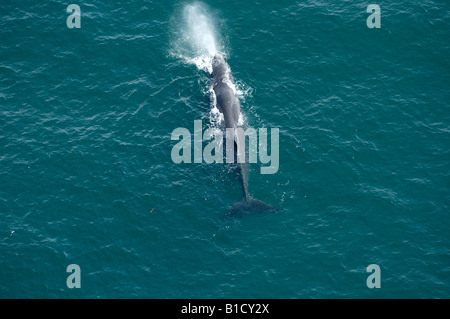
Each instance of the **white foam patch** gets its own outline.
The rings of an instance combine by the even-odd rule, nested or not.
[[[243,126],[245,122],[245,117],[241,111],[239,115],[238,124],[239,126]]]
[[[215,107],[211,109],[210,114],[210,123],[212,127],[219,127],[224,120],[224,117],[217,107]]]
[[[220,128],[220,127],[224,120],[224,116],[223,115],[217,107],[217,102],[214,90],[213,89],[211,85],[209,92],[210,90],[211,98],[212,108],[209,115],[210,117],[210,123],[211,127]]]
[[[228,70],[224,78],[223,82],[228,85],[228,86],[233,92],[241,101],[243,100],[245,101],[246,96],[251,96],[253,90],[242,83],[236,82],[238,83],[236,83],[231,80],[231,75],[230,77],[231,71],[229,67]]]
[[[191,59],[187,59],[186,63],[187,62],[189,64],[193,64],[200,70],[202,70],[208,72],[210,75],[212,72],[212,56],[204,55],[203,56],[199,56]]]

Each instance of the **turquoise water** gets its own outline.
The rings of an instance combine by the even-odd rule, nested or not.
[[[0,298],[448,298],[450,294],[449,205],[450,201],[449,28],[450,4],[446,1],[381,1],[381,29],[369,29],[366,25],[368,1],[260,1],[255,3],[230,0],[204,2],[218,50],[225,54],[237,86],[246,123],[253,128],[280,128],[279,171],[272,175],[259,174],[259,164],[251,164],[249,187],[251,195],[278,208],[277,214],[254,214],[236,218],[223,217],[229,207],[243,196],[237,177],[223,164],[173,164],[171,132],[179,126],[193,131],[194,120],[202,119],[204,128],[210,124],[209,74],[188,60],[199,56],[189,45],[182,11],[189,2],[169,1],[77,1],[81,9],[81,28],[69,29],[66,24],[68,3],[60,1],[1,1],[0,10]],[[81,289],[69,289],[66,284],[68,264],[79,264],[81,271]],[[381,269],[381,289],[368,289],[366,266],[377,263]]]

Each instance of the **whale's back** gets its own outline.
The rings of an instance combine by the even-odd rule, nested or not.
[[[240,111],[240,105],[239,101],[234,92],[226,83],[221,82],[214,86],[214,90],[216,97],[216,103],[217,107],[224,117],[226,127],[229,128],[237,127],[239,119]]]

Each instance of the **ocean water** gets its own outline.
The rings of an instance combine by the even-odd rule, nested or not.
[[[81,28],[67,28],[67,1],[19,1],[2,0],[0,12],[0,298],[449,298],[450,294],[449,206],[450,202],[450,111],[449,2],[441,0],[407,1],[380,1],[381,28],[366,27],[368,2],[360,1],[228,1],[76,1],[81,9]],[[202,120],[204,129],[213,125],[207,56],[216,51],[223,53],[231,69],[246,125],[255,128],[279,128],[279,171],[275,174],[260,174],[260,164],[250,164],[249,190],[252,195],[278,208],[276,214],[250,214],[237,218],[223,216],[243,195],[237,178],[226,164],[173,163],[171,132],[181,126],[193,131],[194,120]],[[81,288],[69,289],[66,284],[69,264],[78,264],[81,270]],[[380,265],[381,288],[369,289],[366,283],[370,263]]]

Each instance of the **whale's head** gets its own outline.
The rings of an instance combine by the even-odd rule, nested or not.
[[[228,69],[228,68],[227,64],[222,55],[218,54],[215,54],[212,60],[212,77],[219,77],[219,78],[223,76],[227,73]]]

